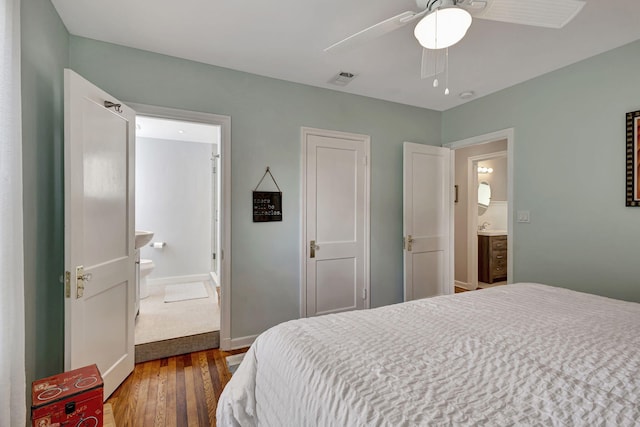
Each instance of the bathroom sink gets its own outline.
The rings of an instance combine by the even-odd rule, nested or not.
[[[135,249],[138,249],[146,245],[150,242],[154,235],[154,233],[149,231],[136,230],[135,233]]]
[[[507,231],[505,230],[480,230],[479,232],[478,230],[478,235],[485,236],[496,236],[507,235]]]

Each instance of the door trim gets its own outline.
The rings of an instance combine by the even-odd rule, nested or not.
[[[220,326],[220,350],[230,350],[232,345],[231,334],[231,236],[231,117],[222,115],[133,103],[127,103],[137,114],[152,117],[188,121],[220,126],[220,153],[221,157],[220,166],[221,170],[218,176],[222,178],[221,193],[220,198],[222,206],[219,210],[221,226],[220,230],[221,234],[220,238],[221,246],[220,251],[222,259],[220,263],[220,271],[218,275],[221,295],[220,308],[221,313]]]
[[[327,130],[308,127],[301,127],[301,145],[302,143],[301,168],[302,172],[301,179],[301,216],[300,276],[300,317],[303,318],[307,317],[307,300],[306,277],[307,273],[306,258],[307,237],[306,234],[307,219],[306,200],[307,195],[306,186],[307,182],[306,178],[307,168],[307,146],[306,141],[308,135],[316,135],[324,137],[346,139],[363,142],[365,147],[365,156],[366,160],[365,171],[365,192],[364,196],[365,202],[364,224],[365,228],[364,235],[365,256],[364,262],[365,264],[364,269],[365,273],[364,284],[366,291],[366,297],[364,303],[364,309],[370,308],[370,196],[370,172],[371,168],[370,143],[370,136],[362,134],[349,133],[340,131]]]
[[[515,238],[513,234],[514,228],[513,218],[514,218],[513,202],[514,194],[514,155],[515,135],[514,128],[507,128],[501,130],[464,139],[444,144],[443,146],[454,150],[471,146],[483,144],[505,139],[507,140],[507,199],[507,227],[507,259],[507,283],[513,283],[514,275],[513,267],[514,263],[513,251]],[[451,159],[451,176],[452,182],[455,182],[455,154]],[[454,205],[451,201],[451,226],[453,229],[454,219]],[[455,279],[451,281],[451,292],[454,293]],[[477,235],[476,238],[476,245],[475,252],[477,255]],[[477,278],[477,259],[475,277]],[[469,265],[468,259],[467,265]]]

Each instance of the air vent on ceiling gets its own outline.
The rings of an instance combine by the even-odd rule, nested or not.
[[[340,86],[345,86],[351,82],[356,76],[355,74],[347,72],[341,71],[335,76],[331,78],[328,82],[329,83]]]

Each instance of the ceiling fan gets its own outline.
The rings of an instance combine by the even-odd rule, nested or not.
[[[465,35],[474,18],[558,29],[563,27],[577,15],[585,4],[584,0],[415,0],[419,11],[406,11],[362,30],[324,49],[325,52],[335,52],[348,49],[376,38],[419,20],[414,30],[414,35],[423,48],[421,77],[424,78],[436,75],[445,70],[448,59],[448,53],[445,49],[459,42]],[[439,85],[436,78],[434,86]],[[433,68],[428,65],[434,63]]]

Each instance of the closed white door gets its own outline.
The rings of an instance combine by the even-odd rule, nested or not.
[[[68,68],[65,72],[65,323],[65,371],[96,363],[104,379],[105,400],[133,370],[134,360],[135,284],[134,229],[134,170],[135,112],[124,105],[107,109],[104,102],[121,103]]]
[[[450,281],[452,277],[450,230],[450,152],[448,148],[430,146],[404,142],[403,169],[404,176],[403,207],[404,251],[404,297],[405,301],[450,293]]]
[[[305,262],[304,267],[303,303],[306,309],[302,315],[311,316],[367,308],[369,299],[369,177],[368,166],[369,136],[304,128],[303,133],[305,226],[303,249]]]

